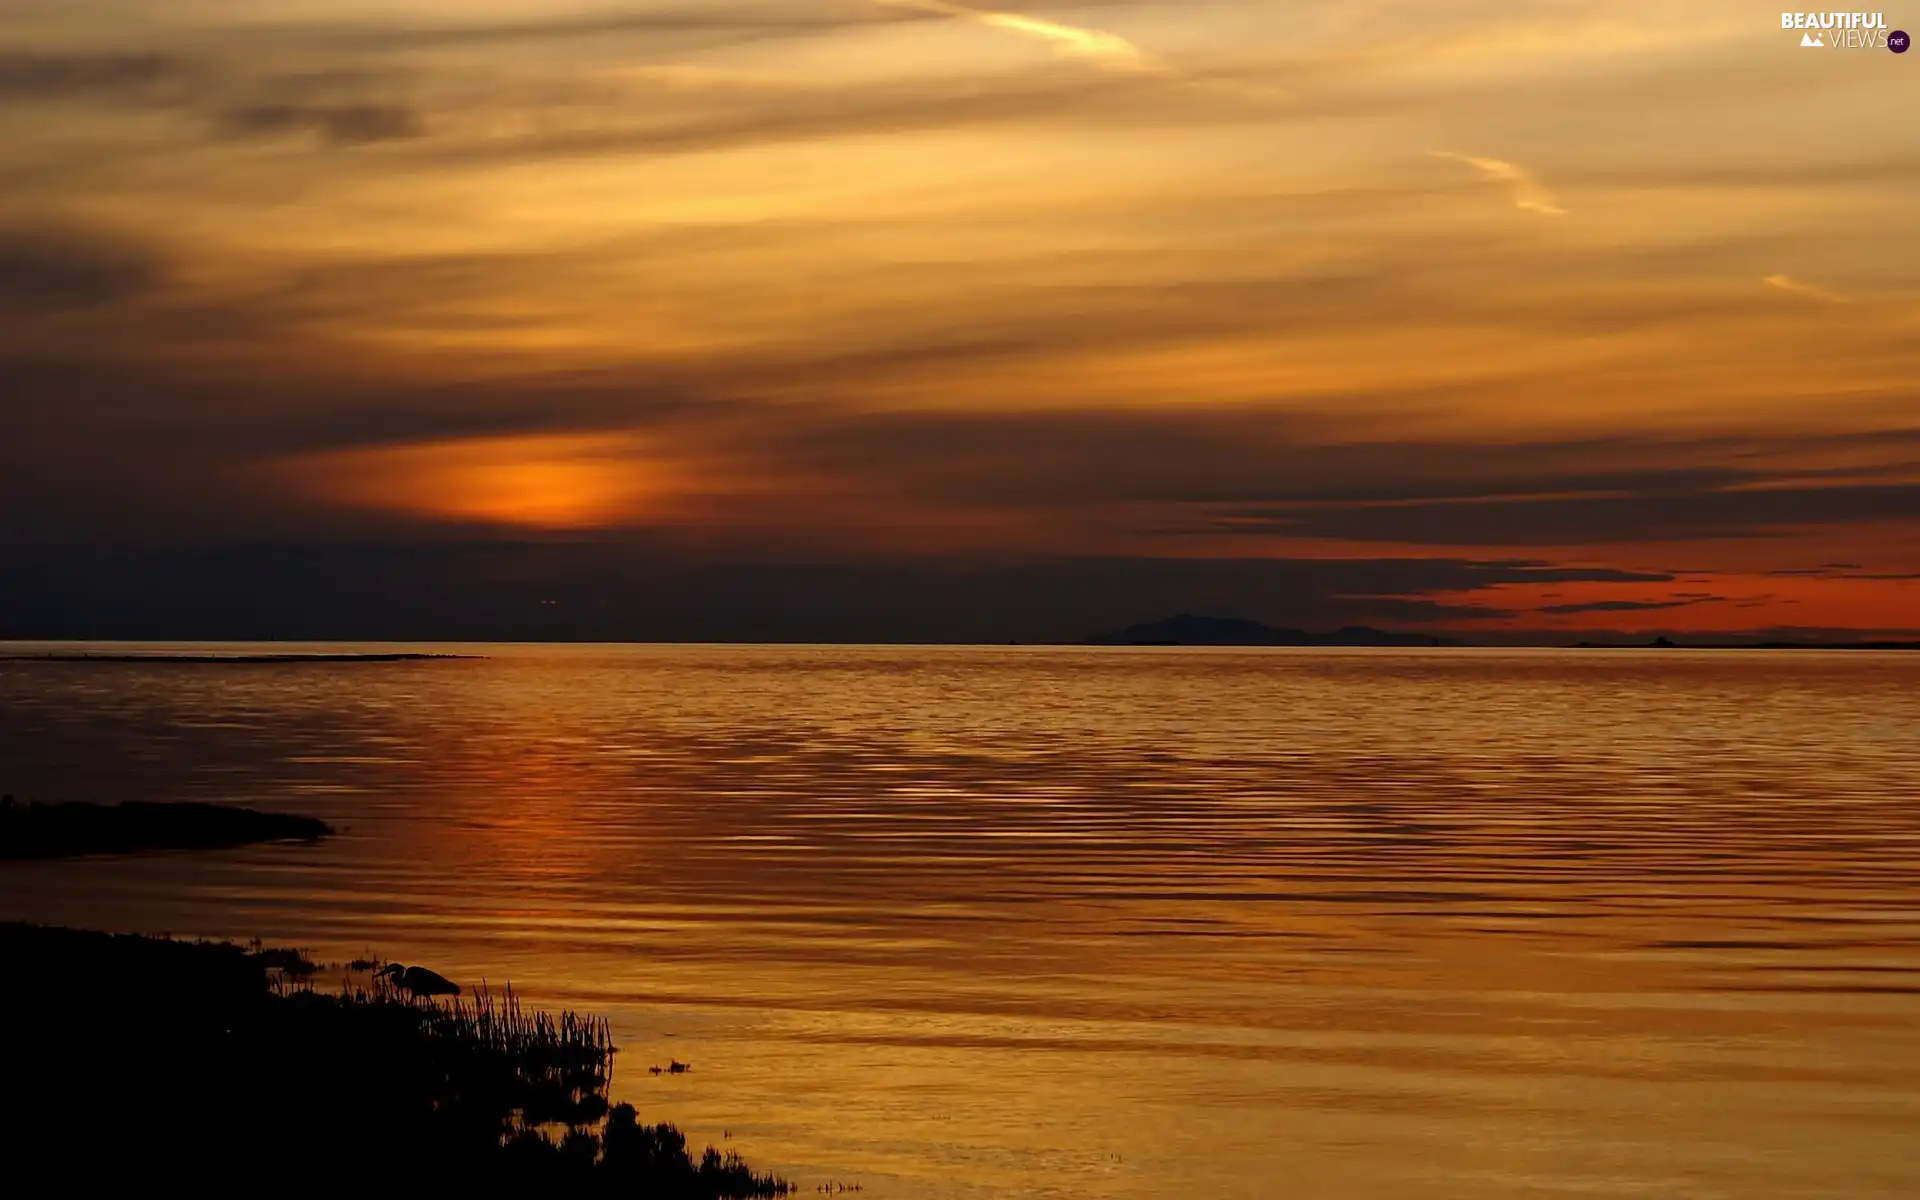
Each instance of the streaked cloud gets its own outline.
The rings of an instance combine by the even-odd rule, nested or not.
[[[1516,164],[1498,159],[1445,151],[1429,151],[1433,156],[1463,163],[1476,168],[1490,178],[1509,185],[1516,208],[1550,216],[1565,215],[1566,211],[1534,172]]]
[[[1645,601],[1625,600],[1606,600],[1545,606],[1534,611],[1550,615],[1566,615],[1596,613],[1626,613],[1658,611],[1689,607],[1704,603],[1724,601],[1726,597],[1704,596]]]
[[[276,103],[233,108],[222,115],[222,127],[240,135],[269,137],[296,134],[312,135],[335,145],[358,145],[417,137],[425,131],[417,114],[403,106],[359,103],[338,105]]]
[[[974,8],[942,0],[873,0],[878,4],[890,7],[905,8],[974,21],[986,26],[1042,40],[1051,44],[1062,54],[1095,60],[1105,66],[1137,70],[1160,70],[1160,65],[1140,48],[1121,36],[1105,31],[1014,13]]]
[[[1798,281],[1785,274],[1772,274],[1763,278],[1762,282],[1769,287],[1799,295],[1822,303],[1837,304],[1852,303],[1851,298],[1819,286]]]
[[[82,234],[57,225],[0,229],[0,309],[16,319],[29,312],[38,314],[99,307],[148,293],[160,284],[164,271],[154,257],[133,246]]]
[[[23,101],[104,97],[146,99],[167,93],[195,72],[191,63],[156,53],[131,51],[102,53],[84,52],[56,53],[0,48],[0,99]]]

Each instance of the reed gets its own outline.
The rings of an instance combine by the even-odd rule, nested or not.
[[[649,1196],[667,1200],[751,1200],[788,1194],[792,1186],[712,1147],[696,1158],[673,1126],[643,1124],[632,1106],[608,1103],[616,1047],[605,1019],[528,1008],[510,988],[444,1000],[416,999],[378,978],[325,994],[312,987],[313,962],[296,952],[0,924],[0,1137],[0,1162],[25,1178],[60,1178],[68,1190],[92,1185],[186,1183],[203,1192],[293,1175],[363,1177],[493,1193],[510,1186],[536,1194]]]
[[[421,1054],[435,1063],[464,1103],[499,1113],[503,1122],[502,1140],[558,1126],[571,1131],[586,1128],[607,1116],[615,1046],[606,1020],[565,1010],[556,1015],[524,1007],[510,985],[497,994],[483,985],[470,998],[414,999],[377,976],[366,986],[344,985],[337,1001],[344,1012],[380,1010],[416,1023]]]

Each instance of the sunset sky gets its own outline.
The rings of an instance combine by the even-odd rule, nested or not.
[[[1592,631],[1892,632],[1920,627],[1920,54],[1808,47],[1763,3],[1166,0],[969,6],[937,0],[541,0],[7,0],[0,8],[0,514],[0,636],[1068,637],[1187,609],[1314,627],[1354,623],[1552,640]],[[1885,13],[1889,28],[1920,29],[1920,6]]]

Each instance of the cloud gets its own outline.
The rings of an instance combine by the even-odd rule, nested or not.
[[[311,135],[331,145],[355,145],[420,136],[424,131],[422,117],[409,106],[364,100],[354,95],[367,81],[350,70],[333,79],[326,71],[256,74],[240,58],[198,60],[148,53],[78,53],[0,52],[0,100],[44,102],[70,101],[149,109],[171,109],[207,115],[220,132],[246,138]]]
[[[152,256],[109,239],[65,229],[13,229],[0,229],[0,310],[20,309],[29,313],[98,307],[134,297],[154,289],[161,281],[162,270]]]
[[[1840,304],[1853,303],[1851,298],[1818,286],[1797,281],[1784,274],[1773,274],[1763,278],[1762,282],[1769,287],[1799,295],[1824,303]]]
[[[343,23],[327,25],[313,36],[349,46],[379,49],[549,42],[583,39],[631,38],[639,49],[670,53],[739,45],[757,41],[818,36],[868,26],[891,18],[854,11],[818,11],[788,3],[722,4],[711,1],[694,5],[628,10],[569,12],[528,20],[457,22],[408,21],[404,25]]]
[[[1726,598],[1714,596],[1699,596],[1665,601],[1640,601],[1618,600],[1563,604],[1544,607],[1532,610],[1542,614],[1559,615],[1610,612],[1641,612],[1681,608]]]
[[[1810,485],[1632,494],[1410,502],[1385,506],[1335,505],[1250,509],[1222,516],[1220,529],[1244,534],[1452,546],[1593,545],[1709,539],[1780,537],[1797,528],[1920,520],[1920,484]]]
[[[269,103],[230,108],[221,113],[218,123],[223,130],[243,136],[273,137],[294,134],[311,135],[331,145],[353,146],[418,137],[425,131],[419,114],[407,107],[389,104],[349,103],[345,104]]]
[[[1920,580],[1920,572],[1881,572],[1871,571],[1859,564],[1828,564],[1820,567],[1793,569],[1781,569],[1766,571],[1766,575],[1776,577],[1825,579],[1830,580],[1908,581]]]
[[[1853,572],[1865,570],[1864,565],[1855,563],[1826,563],[1815,567],[1805,568],[1787,568],[1771,570],[1765,573],[1771,576],[1786,577],[1828,578],[1845,577]]]
[[[1024,15],[969,7],[944,0],[874,0],[880,4],[971,20],[990,27],[1046,41],[1063,54],[1091,59],[1105,66],[1123,69],[1156,71],[1163,69],[1159,63],[1127,39],[1106,31],[1070,25]]]
[[[1566,212],[1536,174],[1521,166],[1502,160],[1445,151],[1429,151],[1430,155],[1467,164],[1481,171],[1491,178],[1510,185],[1516,207],[1521,209],[1549,216],[1561,216]]]
[[[1148,506],[1181,531],[1481,545],[1565,544],[1589,537],[1623,539],[1768,532],[1782,525],[1895,517],[1911,505],[1906,479],[1920,473],[1920,430],[1888,426],[1871,435],[1876,462],[1859,461],[1855,435],[1663,438],[1655,435],[1484,443],[1465,437],[1361,438],[1343,430],[1333,407],[1283,410],[1194,407],[1176,411],[1090,408],[1052,411],[855,413],[787,410],[782,418],[728,431],[729,443],[757,458],[836,477],[860,476],[893,496],[931,506],[1002,506],[1024,510]],[[1804,464],[1803,457],[1843,453],[1855,461],[1833,469]]]
[[[1053,71],[984,87],[978,79],[914,80],[828,88],[806,83],[772,81],[698,98],[675,92],[629,95],[622,112],[597,114],[590,123],[556,122],[535,132],[486,133],[466,138],[446,136],[431,144],[422,157],[433,163],[460,166],[570,158],[690,155],[855,137],[954,130],[976,125],[1097,118],[1116,112],[1138,112],[1139,120],[1177,122],[1199,115],[1192,106],[1149,107],[1136,102],[1154,78],[1136,73],[1104,73],[1063,78]]]
[[[356,270],[318,269],[286,278],[280,297],[255,304],[257,341],[272,352],[272,379],[240,371],[220,386],[132,362],[130,334],[106,338],[118,362],[33,372],[21,356],[50,353],[44,342],[24,343],[4,365],[16,396],[58,398],[0,415],[0,458],[17,477],[26,463],[139,457],[147,468],[209,474],[209,464],[277,461],[305,454],[425,446],[445,449],[417,462],[400,454],[364,459],[404,478],[424,463],[444,472],[504,471],[515,447],[585,510],[613,485],[596,454],[586,468],[535,437],[641,438],[689,461],[714,464],[709,486],[666,480],[663,503],[744,540],[788,537],[785,529],[870,547],[938,536],[968,547],[1031,551],[1040,543],[1115,551],[1201,546],[1216,554],[1255,538],[1449,547],[1542,547],[1767,537],[1920,518],[1920,429],[1864,425],[1833,435],[1661,435],[1483,440],[1470,432],[1395,434],[1395,426],[1355,424],[1336,398],[1289,397],[1286,405],[1124,406],[1077,394],[1078,407],[875,409],[868,399],[894,382],[973,369],[1027,370],[1001,346],[929,346],[888,330],[849,354],[817,353],[813,344],[730,347],[726,354],[436,386],[377,386],[293,332],[356,314],[426,325],[435,299],[492,269],[572,279],[539,254],[509,265],[480,255]],[[67,305],[101,304],[159,283],[136,255],[70,238],[63,256],[18,272],[12,291],[65,296]],[[140,306],[138,329],[234,324],[170,300]],[[1790,565],[1853,549],[1800,543],[1777,552]],[[114,521],[144,508],[95,484]],[[735,481],[778,480],[780,492],[743,495]],[[1446,397],[1413,392],[1397,399],[1410,412]],[[408,504],[415,521],[434,521],[433,504]],[[419,296],[415,271],[429,267],[432,287]],[[651,472],[658,455],[635,455],[638,470]],[[1912,568],[1867,557],[1877,571]]]
[[[150,52],[97,53],[49,53],[36,51],[0,50],[0,100],[134,99],[147,97],[182,86],[197,74],[195,66],[183,60]]]

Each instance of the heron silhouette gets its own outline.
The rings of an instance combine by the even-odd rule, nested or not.
[[[459,986],[435,972],[420,966],[406,966],[393,962],[377,973],[416,998],[424,996],[458,995],[462,992]]]

